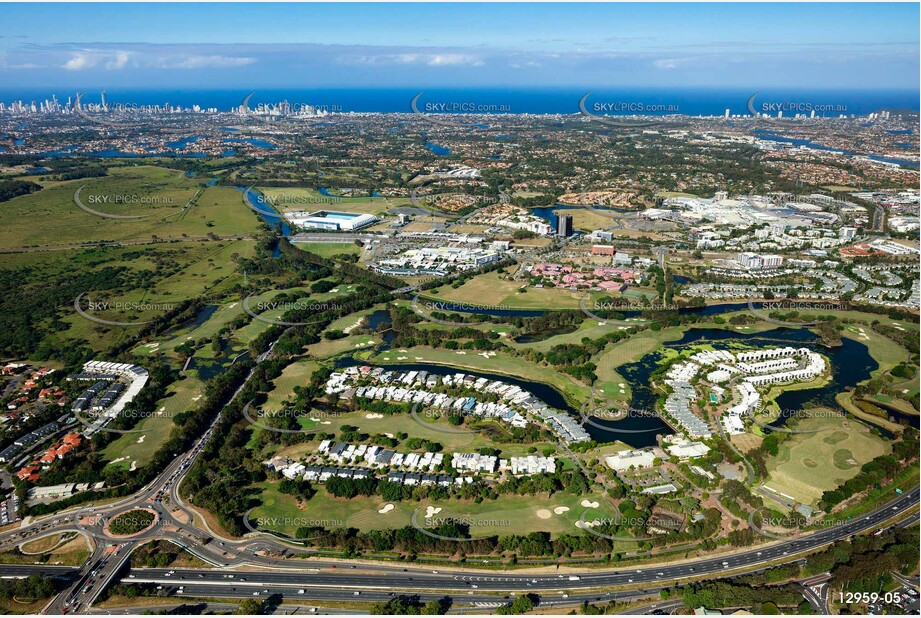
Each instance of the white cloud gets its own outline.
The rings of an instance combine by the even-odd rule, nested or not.
[[[429,57],[426,64],[430,66],[455,66],[459,65],[480,66],[484,64],[482,60],[474,56],[461,54],[436,54]]]
[[[65,69],[74,71],[79,70],[83,70],[95,67],[98,62],[98,57],[89,52],[77,52],[71,56],[63,66]]]
[[[115,70],[125,68],[131,58],[132,54],[131,52],[123,51],[117,51],[114,58],[108,61],[105,65],[106,69]]]
[[[451,53],[424,53],[412,52],[409,53],[348,56],[340,59],[346,63],[376,66],[397,64],[410,65],[422,65],[434,67],[451,66],[484,66],[484,61],[476,55]]]
[[[674,69],[678,67],[679,61],[675,59],[660,59],[653,62],[653,65],[657,68],[666,70],[670,70]]]

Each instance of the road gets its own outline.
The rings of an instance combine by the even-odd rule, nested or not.
[[[868,515],[794,539],[772,543],[721,556],[703,558],[679,563],[645,566],[633,569],[601,570],[580,572],[567,570],[563,575],[529,575],[516,572],[474,572],[446,567],[422,570],[417,567],[387,567],[362,565],[361,570],[328,566],[312,573],[303,570],[317,565],[297,558],[279,559],[272,564],[272,571],[241,574],[250,581],[265,585],[372,590],[456,591],[505,592],[515,591],[542,592],[557,590],[574,591],[607,587],[636,585],[667,586],[683,579],[743,571],[748,572],[766,568],[773,562],[792,562],[805,552],[817,549],[837,540],[875,529],[898,513],[918,503],[919,491],[915,490],[906,493]],[[201,583],[227,583],[226,573],[211,570],[183,572]],[[171,581],[162,568],[134,572],[144,574],[145,579]]]
[[[333,561],[307,561],[296,558],[272,558],[255,553],[268,549],[276,551],[282,544],[273,540],[215,541],[201,545],[199,529],[184,524],[173,530],[170,524],[132,541],[120,543],[117,555],[113,546],[100,542],[91,559],[81,569],[47,566],[3,565],[0,569],[0,576],[23,576],[32,572],[42,572],[68,578],[74,583],[49,606],[45,613],[61,613],[66,603],[71,611],[85,611],[103,588],[115,579],[132,546],[148,538],[164,538],[189,546],[192,551],[217,565],[248,565],[273,568],[265,571],[234,571],[232,578],[226,570],[207,569],[131,569],[122,581],[160,585],[170,592],[184,584],[183,596],[251,597],[250,589],[259,596],[277,594],[297,595],[298,589],[310,590],[311,598],[317,600],[354,600],[358,590],[363,600],[374,600],[393,591],[411,592],[438,598],[446,594],[465,595],[467,600],[489,602],[478,596],[490,593],[533,592],[560,603],[589,599],[605,599],[595,589],[617,586],[645,586],[646,594],[686,578],[712,574],[748,572],[765,568],[773,561],[790,562],[803,552],[819,548],[833,541],[878,528],[895,515],[918,504],[919,492],[915,488],[862,518],[797,538],[726,555],[673,564],[645,566],[635,569],[599,570],[570,575],[571,571],[560,575],[484,572],[442,568],[438,570],[386,565],[349,565]],[[141,494],[156,492],[165,486],[174,490],[178,474],[193,456],[195,449],[170,467],[173,473],[163,483],[155,483]],[[84,528],[99,535],[99,523]],[[84,591],[90,579],[93,585]]]
[[[767,567],[774,562],[791,562],[802,554],[862,532],[878,529],[888,520],[919,505],[919,488],[908,491],[867,515],[830,528],[728,554],[659,565],[580,572],[569,569],[565,575],[528,575],[518,572],[478,572],[449,565],[436,572],[429,568],[361,564],[361,568],[335,561],[312,561],[284,556],[311,551],[257,533],[241,540],[223,539],[208,529],[193,509],[183,503],[177,487],[212,435],[220,415],[186,453],[177,453],[175,460],[150,484],[132,496],[107,505],[80,508],[37,519],[26,527],[0,534],[0,549],[13,547],[33,538],[57,532],[76,531],[93,538],[96,546],[89,560],[80,568],[67,573],[69,584],[48,606],[44,613],[85,612],[108,585],[120,578],[132,549],[155,538],[171,541],[216,568],[183,571],[181,575],[191,580],[186,591],[215,588],[227,593],[226,567],[270,567],[268,571],[236,572],[235,577],[250,579],[268,590],[310,589],[343,600],[359,590],[364,595],[394,591],[413,591],[430,595],[461,594],[472,596],[487,593],[533,592],[548,595],[591,595],[590,590],[620,586],[663,587],[694,577],[756,571]],[[135,508],[146,508],[158,516],[154,525],[131,538],[117,537],[108,532],[105,524],[111,517]],[[176,585],[168,571],[152,569],[128,573],[165,587]],[[26,567],[0,566],[0,575],[22,576]],[[254,373],[255,367],[230,400],[238,396]],[[258,358],[257,364],[269,356],[269,351]]]
[[[218,567],[243,566],[272,567],[271,571],[236,572],[234,577],[247,578],[256,586],[324,590],[340,599],[349,596],[356,590],[364,592],[401,590],[432,594],[455,592],[499,593],[517,591],[540,593],[565,592],[570,594],[591,589],[619,586],[669,586],[680,580],[705,575],[758,571],[773,562],[791,562],[800,554],[819,548],[829,543],[881,527],[886,521],[918,504],[919,492],[916,487],[869,514],[835,527],[726,555],[670,564],[644,566],[634,569],[598,570],[562,575],[529,575],[518,573],[479,572],[448,567],[437,570],[395,566],[367,565],[353,569],[332,561],[306,561],[300,558],[274,558],[256,553],[265,551],[293,553],[299,550],[272,539],[219,540],[203,543],[201,530],[177,519],[161,500],[165,490],[175,501],[178,481],[212,432],[210,428],[191,451],[176,460],[159,479],[137,495],[113,508],[109,506],[98,509],[96,514],[114,514],[142,504],[156,511],[166,521],[129,541],[106,537],[101,518],[95,524],[83,518],[80,529],[97,537],[97,548],[90,560],[78,571],[74,583],[54,600],[45,613],[61,613],[65,605],[83,611],[116,576],[122,563],[134,545],[153,538],[164,538],[186,547],[194,554]],[[195,586],[217,586],[227,591],[226,573],[216,569],[184,570],[181,576],[195,579]],[[129,572],[158,585],[174,585],[167,569],[143,569]],[[74,518],[70,516],[47,528],[54,531],[74,528]],[[18,575],[27,572],[25,566],[2,566],[0,574]],[[0,542],[10,539],[9,532],[0,537]],[[61,567],[38,567],[59,572]],[[177,503],[171,507],[180,511],[184,508]],[[114,544],[118,544],[118,554],[114,555]],[[94,583],[84,592],[90,579]]]

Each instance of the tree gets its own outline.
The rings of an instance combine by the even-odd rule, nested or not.
[[[238,609],[235,613],[238,615],[262,615],[264,612],[264,605],[262,601],[258,599],[245,599],[240,602]]]

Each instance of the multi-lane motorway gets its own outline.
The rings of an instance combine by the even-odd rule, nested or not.
[[[100,542],[92,559],[80,570],[60,567],[0,566],[1,576],[22,576],[36,571],[73,578],[74,584],[51,605],[46,612],[85,611],[105,585],[117,578],[124,582],[162,586],[163,593],[199,597],[274,597],[370,601],[390,598],[394,591],[419,594],[423,601],[448,595],[468,603],[504,603],[503,595],[530,593],[541,595],[541,603],[572,604],[585,600],[598,601],[652,593],[663,587],[693,577],[756,571],[774,563],[797,560],[802,554],[843,538],[885,527],[891,519],[918,505],[919,490],[914,488],[865,516],[791,540],[777,542],[730,554],[668,564],[578,572],[570,568],[557,574],[505,573],[452,568],[427,568],[269,557],[254,553],[260,549],[277,550],[279,544],[275,540],[234,542],[214,540],[201,546],[201,530],[185,525],[177,531],[165,530],[150,532],[150,538],[166,538],[186,545],[217,565],[257,567],[248,570],[220,568],[208,569],[124,569],[124,560],[137,540],[119,543],[117,550]],[[597,592],[617,586],[634,588],[633,592]],[[914,514],[906,522],[917,522]],[[185,534],[188,527],[196,534]]]
[[[68,577],[69,586],[46,607],[45,613],[87,612],[103,589],[118,579],[162,586],[166,592],[189,596],[307,596],[316,600],[374,600],[387,598],[395,591],[416,593],[435,599],[447,594],[480,603],[506,602],[501,597],[514,592],[540,594],[549,603],[571,604],[584,599],[603,600],[609,595],[596,591],[616,587],[629,587],[652,592],[690,578],[757,571],[773,564],[797,560],[804,554],[841,539],[885,527],[889,521],[905,513],[912,524],[917,522],[918,487],[907,491],[871,513],[822,530],[723,555],[632,568],[604,569],[580,572],[571,568],[557,574],[527,575],[521,572],[476,571],[451,565],[439,569],[306,560],[307,548],[284,544],[275,537],[254,533],[242,540],[223,539],[212,532],[193,509],[183,503],[177,487],[213,433],[219,417],[186,453],[179,454],[157,479],[132,496],[107,505],[73,509],[30,522],[22,528],[0,533],[0,551],[49,534],[75,531],[92,538],[96,547],[88,561],[79,569],[38,566],[0,566],[0,576],[18,577],[38,572]],[[174,542],[215,568],[172,572],[157,569],[129,570],[126,564],[132,550],[141,543],[158,538]],[[156,513],[156,524],[129,538],[112,536],[105,525],[112,517],[135,508],[146,508]],[[264,568],[230,573],[229,568]],[[232,397],[236,399],[250,377]],[[180,592],[178,581],[187,581]]]

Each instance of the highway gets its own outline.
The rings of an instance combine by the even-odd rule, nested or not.
[[[254,533],[241,540],[224,539],[211,532],[193,509],[183,503],[178,491],[179,484],[213,433],[220,414],[186,453],[180,453],[158,478],[136,494],[107,505],[78,508],[37,519],[22,528],[0,533],[0,549],[12,548],[28,540],[59,532],[79,532],[93,539],[96,546],[89,560],[80,568],[67,571],[60,567],[0,565],[0,575],[19,577],[30,570],[65,576],[70,584],[47,606],[45,613],[85,612],[109,584],[124,576],[131,551],[144,542],[156,539],[170,540],[215,568],[200,570],[185,570],[172,574],[162,569],[134,569],[123,580],[163,585],[165,590],[173,590],[176,580],[189,582],[182,594],[193,596],[222,592],[219,596],[238,596],[241,583],[259,594],[289,594],[308,587],[316,600],[331,598],[354,600],[356,591],[363,600],[397,591],[439,596],[450,594],[477,598],[487,594],[535,593],[565,600],[598,596],[595,590],[627,585],[652,591],[691,578],[757,571],[776,563],[796,561],[803,554],[838,540],[881,528],[889,519],[918,507],[919,488],[911,489],[868,514],[833,527],[718,556],[630,568],[583,570],[568,567],[564,573],[531,575],[518,571],[478,571],[449,564],[433,569],[429,567],[336,562],[290,557],[294,554],[310,554],[309,548],[285,544],[275,537]],[[156,524],[132,537],[115,537],[105,529],[108,519],[133,508],[146,508],[157,514]],[[235,571],[233,579],[227,576],[227,568],[265,568],[270,570]],[[253,370],[231,399],[235,399],[253,375]],[[917,514],[912,514],[903,526],[918,522]],[[256,359],[257,364],[269,356],[269,351]]]
[[[372,591],[410,590],[441,595],[449,591],[492,593],[519,591],[541,593],[635,585],[665,586],[687,578],[760,570],[770,563],[794,561],[798,555],[859,533],[877,529],[887,520],[916,506],[919,500],[918,488],[912,489],[865,516],[790,540],[775,542],[730,554],[682,562],[627,569],[584,571],[567,570],[565,575],[526,575],[519,573],[478,572],[454,567],[431,569],[363,564],[359,570],[346,568],[342,563],[264,556],[255,552],[293,553],[306,551],[271,539],[250,538],[239,541],[213,539],[206,543],[207,534],[193,525],[190,509],[181,503],[176,489],[182,476],[212,433],[210,428],[186,455],[176,459],[158,480],[136,495],[112,505],[80,511],[80,517],[74,514],[46,518],[26,529],[0,534],[0,546],[18,545],[26,538],[58,531],[77,530],[94,537],[98,546],[90,559],[77,573],[75,582],[55,599],[46,613],[62,613],[66,606],[71,611],[80,611],[91,605],[101,590],[115,578],[132,548],[141,542],[153,539],[166,539],[182,546],[215,567],[271,567],[273,571],[238,574],[266,587],[310,587],[342,598],[355,590]],[[112,537],[104,529],[105,518],[136,506],[151,508],[159,517],[157,525],[129,540]],[[197,578],[195,585],[216,585],[227,591],[222,570],[206,570],[182,575]],[[135,579],[163,585],[172,584],[164,570],[134,570]],[[4,566],[0,572],[12,575],[26,572],[26,567]],[[39,567],[57,573],[62,567]],[[917,522],[917,515],[912,515],[908,522]],[[91,513],[95,518],[83,517],[83,512]]]
[[[456,591],[505,592],[515,591],[540,592],[559,590],[573,591],[631,585],[667,586],[683,579],[743,571],[749,572],[765,568],[772,562],[788,562],[796,560],[803,553],[814,550],[834,541],[879,528],[881,524],[903,510],[917,504],[920,492],[916,489],[906,493],[866,516],[794,539],[769,544],[730,554],[668,564],[580,572],[570,569],[558,574],[533,575],[516,572],[478,572],[446,567],[423,569],[419,567],[386,567],[363,565],[354,569],[295,558],[280,559],[272,563],[272,571],[239,572],[233,579],[239,583],[239,577],[247,578],[246,584],[370,590]],[[169,569],[142,569],[131,572],[139,582],[162,584],[174,582],[177,575],[200,584],[228,585],[232,580],[222,571],[177,571],[174,575],[167,575]]]

